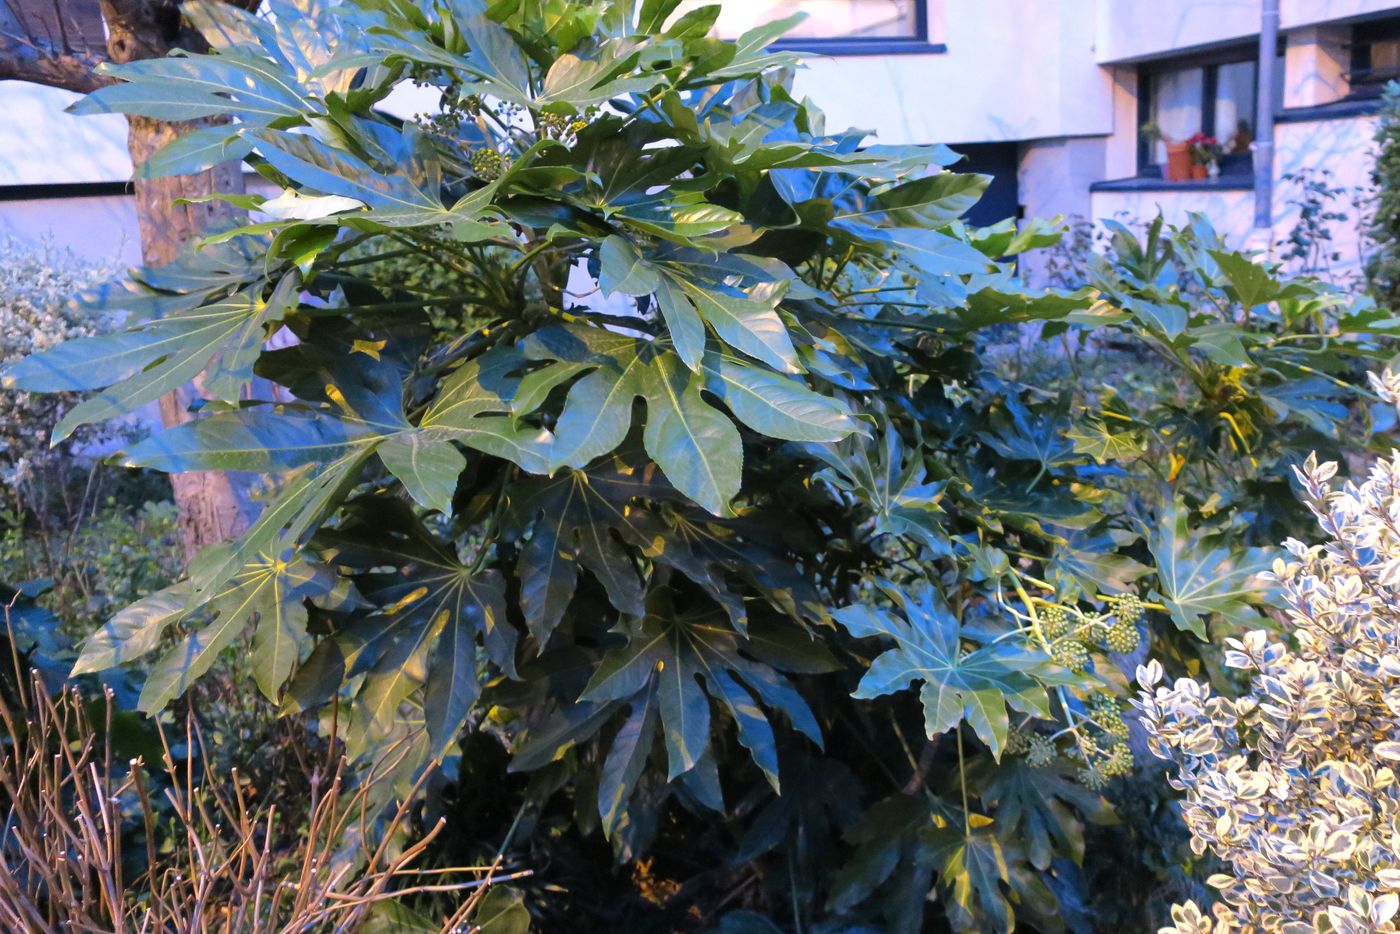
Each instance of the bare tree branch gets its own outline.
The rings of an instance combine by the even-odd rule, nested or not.
[[[0,0],[0,79],[20,80],[83,93],[88,93],[113,81],[94,72],[95,66],[107,60],[106,49],[93,47],[80,40],[75,48],[68,42],[66,30],[61,31],[61,40],[34,35],[18,16],[8,0]]]

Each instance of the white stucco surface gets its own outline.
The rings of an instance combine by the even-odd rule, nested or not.
[[[1285,176],[1307,169],[1327,171],[1327,184],[1349,193],[1332,202],[1331,209],[1347,215],[1347,220],[1329,223],[1328,229],[1333,247],[1341,258],[1329,264],[1329,275],[1343,277],[1360,271],[1364,263],[1361,219],[1357,208],[1349,202],[1350,194],[1368,190],[1374,159],[1375,117],[1287,123],[1276,126],[1274,226],[1275,239],[1283,237],[1296,225],[1299,213],[1297,183],[1288,181]]]
[[[61,246],[68,247],[80,256],[100,261],[115,260],[126,266],[140,264],[140,245],[134,200],[131,196],[109,196],[0,201],[0,235],[32,241],[48,239]]]
[[[1102,63],[1141,59],[1233,40],[1245,40],[1258,36],[1261,19],[1261,0],[1104,0],[1098,7],[1096,58]],[[1400,3],[1395,0],[1280,0],[1280,28],[1284,31],[1323,22],[1400,10]]]
[[[994,142],[1107,133],[1111,124],[1111,77],[1093,64],[1096,0],[1057,0],[1043,3],[1030,0],[954,0],[945,4],[942,31],[947,53],[923,55],[852,56],[811,60],[796,80],[797,90],[820,103],[832,128],[852,126],[877,130],[882,141],[890,143],[935,142]]]
[[[80,95],[17,81],[0,81],[0,186],[29,185],[86,182],[121,181],[130,178],[132,168],[126,141],[126,119],[119,115],[74,116],[63,111]]]

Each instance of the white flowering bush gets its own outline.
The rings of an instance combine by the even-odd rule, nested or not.
[[[1270,576],[1280,585],[1292,632],[1277,635],[1260,629],[1226,642],[1225,664],[1251,673],[1251,689],[1239,700],[1213,695],[1208,687],[1186,677],[1164,687],[1158,661],[1139,668],[1140,707],[1153,753],[1173,764],[1171,784],[1184,793],[1183,814],[1198,854],[1211,850],[1229,870],[1209,879],[1222,896],[1209,915],[1192,903],[1174,908],[1171,934],[1219,932],[1400,931],[1400,788],[1394,768],[1400,757],[1400,453],[1374,466],[1364,483],[1332,485],[1337,465],[1310,458],[1297,472],[1306,502],[1327,539],[1323,545],[1286,541],[1287,558],[1276,559]],[[1373,381],[1381,395],[1393,398],[1398,381],[1389,374]]]
[[[113,277],[113,267],[87,261],[48,242],[30,243],[7,237],[0,239],[0,364],[55,346],[73,338],[90,336],[112,328],[116,324],[107,313],[86,310],[69,299],[85,288]],[[50,455],[49,436],[56,422],[78,397],[63,393],[47,395],[8,390],[0,394],[0,461],[10,485],[19,482],[54,455]],[[104,440],[91,429],[74,434],[59,455],[72,453]]]

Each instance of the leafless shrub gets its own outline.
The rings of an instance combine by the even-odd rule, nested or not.
[[[376,800],[384,800],[387,777],[404,753],[391,748],[357,785],[346,773],[345,759],[332,756],[310,776],[310,798],[303,826],[291,828],[276,805],[254,803],[235,773],[195,780],[196,769],[179,765],[166,731],[161,729],[162,764],[152,771],[145,762],[113,763],[111,694],[92,705],[69,686],[50,698],[36,672],[23,679],[16,664],[15,690],[0,698],[0,812],[0,930],[42,932],[99,932],[212,931],[245,934],[362,930],[378,912],[411,897],[449,898],[452,905],[441,931],[474,931],[470,920],[491,883],[523,874],[493,875],[494,867],[423,869],[416,866],[442,827],[441,822],[408,846],[397,846],[411,814],[410,794],[372,836]],[[186,716],[180,739],[190,761],[203,756],[203,740],[194,716]],[[94,724],[92,710],[106,722]]]

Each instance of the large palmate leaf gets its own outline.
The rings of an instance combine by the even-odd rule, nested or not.
[[[769,289],[769,297],[760,298],[722,281],[713,281],[714,264],[704,264],[687,253],[646,258],[635,244],[619,236],[607,237],[600,250],[600,284],[605,291],[636,296],[654,295],[678,351],[693,369],[704,343],[703,321],[727,345],[781,372],[797,372],[799,368],[792,340],[775,306],[780,292]],[[754,283],[774,283],[771,271],[752,263],[734,260],[718,264],[722,272],[734,273]],[[716,230],[730,226],[736,218],[720,217]]]
[[[430,755],[441,756],[457,736],[480,692],[478,643],[500,670],[514,674],[516,631],[506,620],[504,579],[496,572],[477,570],[460,560],[453,546],[435,539],[403,505],[368,499],[352,505],[346,522],[319,540],[339,567],[358,572],[359,591],[379,609],[358,619],[319,646],[311,662],[332,672],[333,678],[313,667],[314,678],[302,679],[290,689],[297,705],[304,709],[325,703],[341,680],[362,672],[365,677],[354,697],[352,710],[370,737],[386,731],[404,700],[423,687],[423,717],[428,734]],[[366,540],[359,532],[367,522],[377,528],[377,539]],[[379,571],[391,562],[393,571]]]
[[[75,391],[106,387],[104,391],[74,407],[54,429],[54,441],[62,440],[82,425],[124,416],[202,375],[202,389],[216,399],[236,400],[249,381],[270,329],[293,307],[301,280],[293,273],[283,279],[267,302],[245,292],[208,304],[143,323],[117,335],[76,339],[9,365],[0,377],[6,387],[37,392]]]
[[[1015,915],[1012,905],[1003,892],[1003,887],[1011,882],[1008,866],[991,818],[973,814],[964,828],[945,821],[926,834],[925,851],[951,904],[954,923],[963,930],[1010,931],[1015,928]]]
[[[192,630],[162,655],[150,669],[139,700],[142,711],[157,713],[173,698],[181,694],[213,665],[219,654],[243,634],[245,626],[255,622],[252,647],[253,672],[260,688],[270,699],[276,700],[286,679],[308,647],[306,599],[328,597],[340,584],[331,570],[282,553],[266,553],[245,567],[222,589],[194,607],[187,606],[178,614],[163,612],[157,607],[148,608],[143,626],[133,632],[136,644],[118,649],[115,627],[110,627],[85,651],[79,667],[95,668],[155,648],[156,640],[149,635],[154,627],[164,628],[179,619],[191,619]],[[167,600],[180,594],[166,591]]]
[[[1009,724],[1007,708],[1046,719],[1051,715],[1046,687],[1035,676],[1052,676],[1045,656],[1009,643],[991,644],[970,650],[964,649],[959,623],[932,587],[910,597],[895,588],[884,588],[895,609],[856,605],[836,610],[835,617],[854,638],[891,638],[897,644],[874,659],[853,696],[860,698],[874,698],[908,688],[915,681],[925,682],[920,692],[926,732],[930,738],[958,727],[965,719],[998,758],[1005,744]]]
[[[855,494],[874,513],[876,533],[909,538],[937,552],[945,552],[949,546],[942,520],[941,502],[947,482],[929,480],[925,466],[917,456],[906,457],[904,443],[895,430],[888,428],[879,440],[857,434],[838,444],[810,445],[805,449],[830,468],[817,476],[839,489]]]
[[[714,514],[727,514],[740,487],[743,453],[740,435],[729,418],[701,398],[702,377],[686,369],[678,358],[637,338],[579,328],[540,331],[530,353],[537,358],[552,358],[566,366],[595,365],[594,371],[573,385],[555,429],[554,465],[580,467],[620,446],[632,424],[634,400],[645,398],[648,412],[643,439],[646,448],[675,487]]]
[[[100,70],[123,81],[100,89],[69,107],[76,114],[113,113],[135,114],[161,120],[188,120],[227,115],[258,124],[282,118],[300,118],[305,110],[304,92],[284,73],[237,53],[227,52],[219,57],[187,56],[148,59],[121,64],[104,64]]]
[[[1111,594],[1127,592],[1135,582],[1151,572],[1149,568],[1122,551],[1138,539],[1137,535],[1121,531],[1107,531],[1100,534],[1073,533],[1054,545],[1047,567],[1050,580],[1062,588],[1061,593],[1067,597],[1082,594]]]
[[[1236,626],[1246,626],[1258,620],[1257,606],[1269,591],[1261,576],[1270,567],[1270,557],[1261,549],[1231,548],[1223,544],[1211,546],[1202,541],[1200,533],[1192,534],[1188,508],[1178,502],[1164,512],[1158,525],[1148,541],[1155,562],[1160,599],[1167,607],[1173,621],[1180,629],[1191,631],[1203,640],[1207,637],[1206,624],[1212,617],[1220,617]]]
[[[995,766],[983,761],[969,778],[979,789],[980,797],[995,809],[998,833],[1003,842],[1023,850],[1028,861],[1039,870],[1047,869],[1058,853],[1080,863],[1085,853],[1084,822],[1107,824],[1116,821],[1109,803],[1104,797],[1072,782],[1054,768],[1034,768],[1020,758]]]
[[[1033,416],[1021,401],[1013,397],[1006,397],[1006,408],[1011,417],[1009,423],[999,420],[994,430],[982,432],[980,438],[1007,459],[1036,462],[1043,471],[1073,461],[1078,455],[1072,440],[1065,435],[1069,425],[1068,420],[1047,415]]]
[[[587,702],[630,701],[637,710],[637,697],[654,695],[672,779],[695,768],[709,743],[712,697],[733,719],[740,740],[772,785],[778,787],[777,749],[771,724],[758,702],[787,714],[794,727],[820,745],[822,733],[806,703],[784,678],[768,666],[744,656],[744,643],[723,622],[725,616],[708,611],[683,613],[675,611],[663,595],[650,599],[645,616],[626,632],[626,643],[603,657],[579,700]]]

